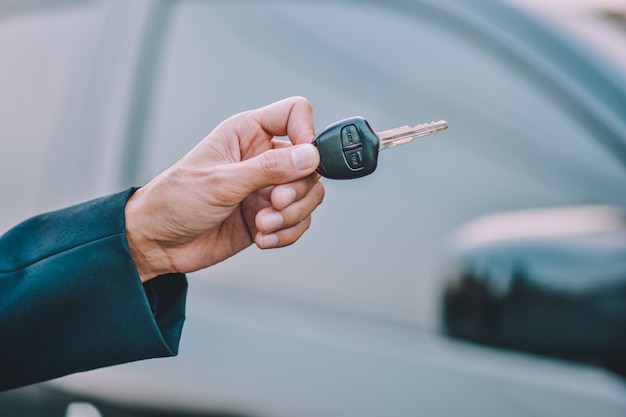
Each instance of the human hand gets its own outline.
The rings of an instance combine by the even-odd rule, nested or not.
[[[292,97],[258,109],[238,114],[224,121],[185,156],[172,166],[131,196],[125,208],[127,239],[142,282],[162,274],[176,272],[185,273],[195,271],[217,263],[235,254],[255,242],[262,249],[287,246],[298,240],[310,225],[312,211],[322,202],[325,190],[319,176],[315,171],[319,164],[319,155],[312,143],[314,128],[311,105],[305,98]],[[279,140],[273,136],[289,136],[290,142]]]

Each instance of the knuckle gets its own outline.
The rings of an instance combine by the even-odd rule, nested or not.
[[[324,201],[325,195],[325,187],[323,183],[318,181],[317,185],[318,191],[319,189],[318,196],[318,205],[319,205]]]
[[[298,105],[300,105],[306,107],[312,107],[312,105],[308,99],[302,96],[295,96],[291,98],[293,104]]]
[[[303,220],[304,227],[303,232],[307,230],[311,227],[312,221],[312,217],[313,216],[309,215]]]
[[[264,175],[269,178],[275,176],[279,171],[281,166],[280,162],[276,156],[274,152],[264,152],[260,157],[259,161],[261,170]]]

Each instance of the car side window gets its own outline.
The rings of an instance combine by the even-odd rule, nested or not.
[[[256,262],[255,272],[248,271],[245,260],[216,267],[211,273],[237,284],[347,308],[420,323],[434,313],[434,285],[437,256],[448,234],[461,223],[484,213],[530,207],[587,203],[624,204],[625,172],[620,164],[582,124],[565,111],[563,105],[506,58],[484,47],[482,39],[458,33],[450,23],[430,14],[367,4],[355,8],[353,3],[242,3],[179,1],[172,8],[166,38],[157,61],[146,120],[145,146],[138,157],[138,178],[151,177],[174,162],[223,119],[239,111],[254,108],[290,95],[304,95],[313,102],[318,129],[343,117],[364,115],[376,130],[446,118],[451,126],[446,132],[381,154],[377,171],[369,177],[349,183],[326,181],[329,196],[316,218],[314,230],[294,249],[262,257],[252,250],[242,255]],[[310,271],[301,271],[312,250],[320,260]],[[265,274],[257,262],[270,262],[272,273]],[[357,209],[360,216],[341,216]],[[332,235],[333,245],[326,244]]]

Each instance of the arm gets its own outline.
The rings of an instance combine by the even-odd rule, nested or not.
[[[0,389],[7,389],[40,381],[79,371],[151,357],[176,355],[184,314],[186,281],[183,275],[167,276],[153,281],[144,288],[140,281],[126,242],[124,208],[132,189],[125,192],[33,218],[12,229],[0,238],[0,360]]]
[[[186,281],[183,274],[205,268],[232,256],[253,243],[263,249],[283,247],[297,241],[310,225],[312,212],[322,201],[325,190],[315,171],[319,163],[319,155],[311,142],[314,130],[311,105],[304,99],[295,97],[265,107],[236,115],[221,124],[183,158],[144,187],[34,218],[16,227],[0,238],[0,389],[15,387],[79,371],[135,360],[176,354],[183,321]],[[286,134],[291,142],[273,139]]]

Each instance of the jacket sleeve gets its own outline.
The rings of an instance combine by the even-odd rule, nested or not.
[[[133,190],[128,191],[29,219],[0,237],[0,391],[81,371],[148,358],[176,355],[183,324],[187,283],[185,275],[175,274],[155,278],[143,286],[128,248],[125,232],[124,207]]]

